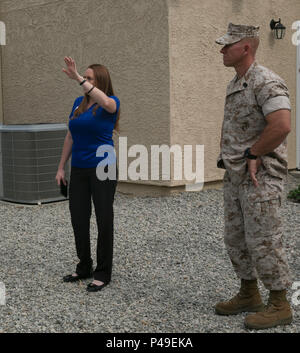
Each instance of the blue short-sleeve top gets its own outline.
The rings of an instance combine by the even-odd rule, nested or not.
[[[73,140],[72,151],[72,158],[71,165],[80,168],[95,168],[104,157],[97,157],[96,152],[99,146],[106,145],[114,146],[112,138],[114,126],[115,126],[120,105],[119,99],[115,96],[109,96],[116,101],[117,108],[115,113],[110,113],[101,107],[99,105],[94,116],[93,112],[95,104],[76,118],[72,119],[74,112],[85,97],[81,96],[76,98],[69,118],[69,129]]]

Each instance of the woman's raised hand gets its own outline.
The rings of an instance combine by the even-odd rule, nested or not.
[[[62,71],[65,72],[70,79],[74,79],[74,80],[78,79],[79,74],[78,73],[76,67],[75,61],[70,57],[65,57],[64,60],[66,64],[67,68],[63,68]]]

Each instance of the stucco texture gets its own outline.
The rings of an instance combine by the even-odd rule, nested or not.
[[[296,48],[291,42],[292,31],[291,26],[300,12],[300,2],[296,0],[279,0],[252,1],[242,0],[70,0],[0,0],[0,20],[5,21],[7,36],[6,45],[1,48],[2,68],[3,124],[58,123],[66,122],[75,97],[83,93],[76,82],[68,79],[62,71],[64,55],[72,56],[76,60],[78,69],[81,74],[90,63],[102,63],[109,68],[115,90],[121,101],[121,136],[128,136],[128,147],[134,144],[144,144],[150,152],[150,145],[205,145],[205,182],[221,180],[224,173],[215,167],[218,153],[226,86],[235,74],[233,69],[224,68],[220,48],[214,40],[226,32],[228,22],[259,25],[261,29],[261,43],[258,53],[258,61],[276,72],[286,80],[291,94],[293,130],[288,139],[289,149],[289,168],[294,168],[296,163],[295,110],[296,78]],[[285,40],[273,40],[269,26],[271,18],[280,18],[287,29]],[[183,185],[184,181],[159,182],[143,181],[140,183],[172,186]]]
[[[169,91],[168,28],[167,7],[165,1],[155,0],[113,0],[61,1],[1,1],[2,18],[7,28],[7,44],[3,51],[4,124],[31,123],[53,123],[67,121],[75,97],[82,94],[82,90],[75,81],[71,81],[61,70],[64,65],[63,57],[67,55],[76,59],[78,70],[82,75],[88,64],[101,63],[107,66],[111,74],[114,88],[121,101],[121,131],[128,136],[129,143],[169,143]]]
[[[171,144],[201,144],[205,146],[205,182],[221,179],[223,175],[223,171],[216,168],[216,160],[219,153],[219,144],[223,115],[226,86],[235,74],[234,69],[223,67],[222,56],[219,52],[222,47],[215,43],[215,39],[225,34],[229,22],[237,24],[251,24],[260,26],[260,45],[257,55],[257,62],[271,69],[284,78],[289,88],[292,107],[292,131],[288,137],[289,155],[289,168],[295,168],[296,164],[295,105],[296,85],[296,48],[292,43],[292,23],[298,19],[300,11],[300,2],[296,0],[288,0],[288,7],[285,0],[268,0],[264,1],[258,0],[251,1],[243,0],[212,0],[208,1],[190,0],[169,0],[169,13],[170,65],[171,79],[170,96]],[[279,17],[287,29],[284,40],[274,40],[269,24],[273,17],[277,21]]]

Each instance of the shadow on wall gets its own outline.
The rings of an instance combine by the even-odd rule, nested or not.
[[[232,12],[235,13],[240,13],[242,10],[244,2],[243,0],[232,0]]]
[[[270,31],[268,41],[271,48],[273,48],[275,43],[275,39],[273,33],[271,32]]]

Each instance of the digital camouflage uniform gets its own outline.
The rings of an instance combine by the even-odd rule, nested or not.
[[[233,266],[239,278],[250,280],[259,277],[268,290],[279,290],[286,289],[291,283],[287,261],[282,242],[283,233],[280,206],[281,206],[283,186],[287,171],[287,145],[285,141],[272,152],[260,157],[262,161],[256,176],[259,186],[255,188],[247,170],[247,162],[243,156],[246,148],[253,146],[260,136],[267,124],[265,117],[270,113],[282,109],[290,110],[289,93],[284,81],[277,75],[270,70],[254,62],[242,78],[235,77],[228,85],[226,95],[224,120],[222,129],[221,152],[218,161],[218,166],[225,167],[224,186],[225,232],[225,243]]]

